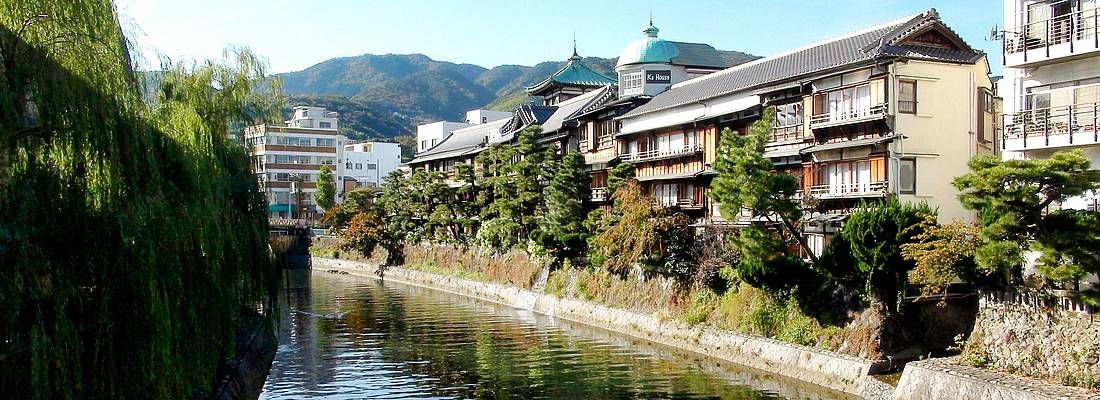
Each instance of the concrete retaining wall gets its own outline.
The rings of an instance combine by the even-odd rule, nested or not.
[[[1091,394],[1083,389],[1053,385],[991,370],[959,365],[952,359],[932,359],[907,364],[894,396],[895,400],[949,399],[960,400],[1053,400],[1076,399],[1100,399],[1100,395]]]
[[[574,299],[562,298],[508,286],[498,285],[398,268],[387,268],[385,279],[423,286],[528,310],[555,317],[601,328],[774,373],[867,398],[883,398],[891,393],[889,386],[868,376],[874,362],[869,360],[763,338],[707,328],[695,327],[673,320],[663,321],[654,317]],[[362,276],[374,277],[374,267],[358,262],[320,258],[314,258],[314,268],[322,270],[334,269]]]

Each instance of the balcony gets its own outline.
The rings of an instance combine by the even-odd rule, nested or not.
[[[839,198],[881,197],[883,197],[887,194],[888,184],[887,180],[879,182],[868,182],[814,185],[810,187],[810,192],[811,196],[822,199]]]
[[[654,206],[658,207],[677,208],[683,210],[695,210],[704,208],[703,202],[701,200],[697,200],[693,198],[658,198],[654,200]]]
[[[810,120],[812,129],[818,129],[884,119],[887,108],[885,104],[870,106],[841,107],[824,113],[813,115]]]
[[[660,159],[681,157],[687,155],[691,155],[700,153],[704,150],[702,144],[690,144],[675,148],[659,149],[641,152],[624,154],[623,159],[628,162],[639,162],[656,160]]]
[[[800,142],[808,137],[805,132],[801,123],[791,125],[773,127],[768,142],[770,144],[793,142]]]
[[[1002,144],[1004,150],[1013,151],[1082,145],[1100,143],[1098,128],[1100,119],[1100,102],[1092,102],[1030,110],[1014,114],[1005,115]]]
[[[1074,9],[1074,1],[1058,1],[1045,5],[1037,5],[1021,12],[1017,17],[1017,21],[1028,21],[1019,26],[1006,28],[1002,42],[1005,65],[1010,67],[1019,66],[1038,66],[1057,59],[1100,51],[1100,38],[1097,34],[1097,28],[1100,24],[1100,9]]]
[[[599,187],[597,188],[591,188],[590,193],[590,201],[595,202],[602,202],[608,200],[608,191],[606,187]]]

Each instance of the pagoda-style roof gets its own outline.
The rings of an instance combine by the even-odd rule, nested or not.
[[[525,88],[526,92],[531,95],[540,95],[554,88],[563,86],[587,88],[594,88],[616,84],[618,80],[606,76],[593,70],[581,62],[582,58],[574,50],[574,54],[569,59],[563,67],[542,81],[534,85]]]

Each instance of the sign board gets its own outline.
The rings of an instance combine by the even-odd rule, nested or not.
[[[645,84],[671,84],[671,70],[650,70],[645,72]]]

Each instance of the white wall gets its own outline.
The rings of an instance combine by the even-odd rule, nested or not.
[[[417,136],[416,153],[422,152],[432,147],[450,136],[451,132],[455,130],[470,126],[470,124],[457,122],[441,121],[417,126]]]
[[[345,145],[344,150],[343,177],[353,178],[359,182],[360,186],[379,186],[386,176],[397,169],[400,164],[400,147],[397,143],[368,142]],[[375,169],[371,169],[371,165],[375,166]]]
[[[465,121],[469,124],[477,124],[486,123],[503,119],[510,118],[513,113],[498,111],[478,109],[476,110],[471,110],[466,113]]]

